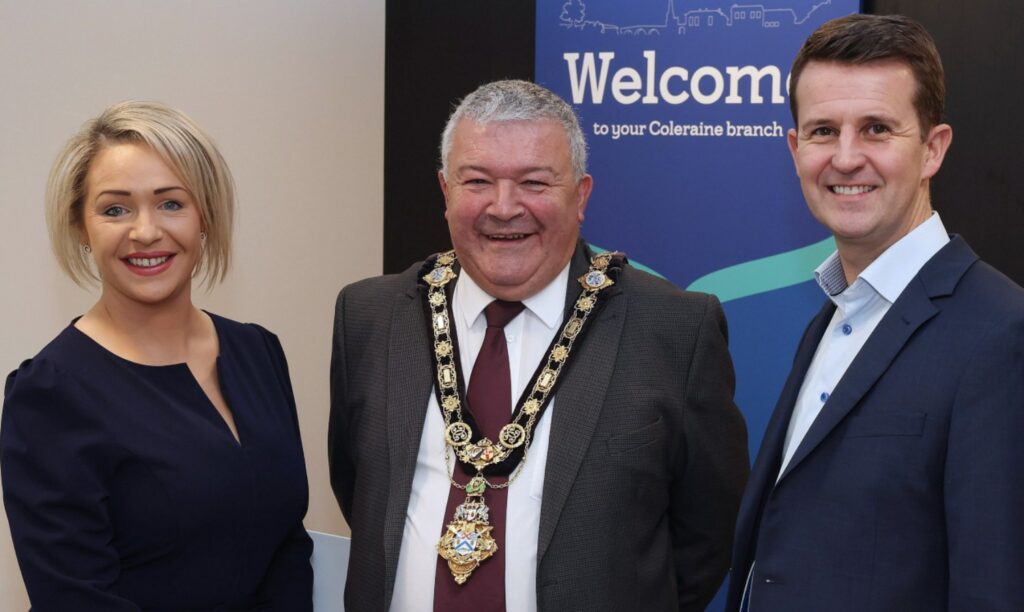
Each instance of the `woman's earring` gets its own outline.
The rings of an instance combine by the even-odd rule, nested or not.
[[[87,255],[91,254],[91,249],[90,245],[86,244],[83,244],[82,247],[83,252]]]
[[[207,239],[207,235],[205,232],[201,232],[199,236],[201,241],[205,243],[206,239]]]

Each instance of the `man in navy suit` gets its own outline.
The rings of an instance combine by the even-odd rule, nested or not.
[[[810,212],[834,234],[837,250],[814,273],[828,299],[801,339],[792,369],[770,421],[743,500],[737,527],[727,610],[814,612],[1024,610],[1024,325],[1024,290],[980,260],[960,237],[949,236],[931,205],[929,181],[938,171],[952,139],[952,128],[942,122],[944,91],[942,66],[932,39],[918,23],[900,16],[852,15],[826,23],[806,40],[791,70],[790,97],[796,128],[789,131],[788,142]]]

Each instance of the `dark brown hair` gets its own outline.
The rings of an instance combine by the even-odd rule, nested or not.
[[[941,123],[944,112],[945,88],[943,66],[933,39],[920,23],[901,15],[877,15],[853,14],[826,22],[811,34],[801,48],[792,66],[789,90],[791,111],[795,122],[797,121],[797,99],[795,94],[801,74],[809,62],[816,61],[849,64],[862,64],[885,60],[894,60],[908,65],[914,76],[916,87],[913,102],[924,138],[934,125]]]

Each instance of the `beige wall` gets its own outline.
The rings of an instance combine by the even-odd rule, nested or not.
[[[128,98],[156,99],[185,110],[216,139],[236,177],[240,204],[234,268],[225,285],[195,297],[199,305],[232,318],[261,323],[279,335],[289,358],[305,446],[311,492],[307,528],[343,534],[348,533],[330,490],[326,468],[327,378],[333,298],[342,284],[380,272],[382,244],[384,1],[375,0],[0,0],[0,331],[0,369],[5,374],[34,353],[98,297],[80,289],[61,276],[53,262],[45,236],[42,201],[45,176],[58,149],[78,126],[113,102]],[[28,609],[5,517],[0,517],[0,612]]]

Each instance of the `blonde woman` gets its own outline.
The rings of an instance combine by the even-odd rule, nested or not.
[[[311,610],[311,542],[302,525],[308,494],[294,401],[285,358],[276,336],[257,325],[239,323],[196,309],[191,298],[194,277],[217,283],[228,270],[234,201],[232,179],[224,160],[208,137],[184,114],[155,102],[125,102],[109,108],[72,138],[55,161],[47,188],[47,217],[53,249],[62,268],[79,285],[96,279],[102,288],[98,302],[7,378],[0,434],[0,467],[6,508],[18,559],[34,610],[42,612],[129,610]]]

